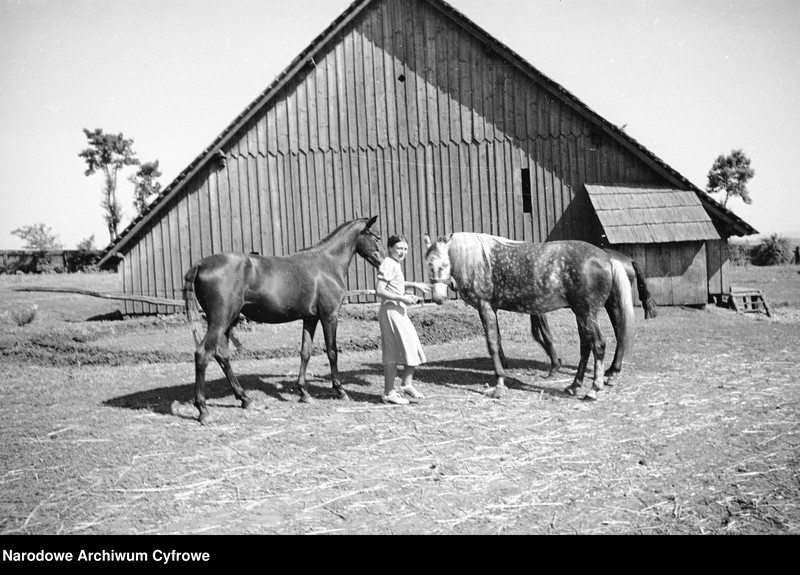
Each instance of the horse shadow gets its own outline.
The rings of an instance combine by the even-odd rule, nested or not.
[[[425,363],[415,373],[415,380],[426,383],[460,389],[464,388],[479,387],[474,393],[484,393],[486,385],[494,385],[495,376],[492,361],[487,356],[454,360],[442,360]],[[551,378],[546,377],[550,367],[549,362],[523,359],[509,359],[505,377],[505,385],[509,389],[546,394],[555,397],[563,397],[563,387],[553,387],[552,383],[559,375],[566,376],[565,365]],[[531,380],[525,382],[511,374],[519,371],[531,372]],[[382,364],[368,364],[372,368],[382,371]],[[532,372],[539,372],[544,375],[537,375]]]
[[[429,362],[420,367],[415,374],[415,379],[420,382],[460,389],[479,387],[474,393],[482,393],[481,389],[494,380],[493,366],[489,358],[477,357],[454,360],[442,360]],[[120,396],[104,401],[103,405],[113,408],[148,411],[153,413],[195,419],[196,413],[189,415],[176,412],[175,404],[192,404],[194,400],[194,382],[185,384],[159,387]],[[551,378],[545,378],[550,366],[548,362],[525,359],[508,359],[505,381],[506,388],[520,391],[545,394],[555,397],[563,397],[563,387],[554,387],[552,383],[559,375],[566,376],[565,366]],[[296,375],[266,373],[237,375],[239,382],[246,391],[259,392],[278,401],[288,403],[300,401],[296,388]],[[382,385],[383,365],[378,363],[369,363],[362,369],[343,372],[339,375],[352,402],[372,404],[382,404],[381,394],[365,390],[375,384],[365,378],[379,376]],[[214,409],[241,409],[239,402],[234,400],[233,392],[225,377],[207,380],[206,399],[215,403]],[[329,372],[323,376],[312,376],[307,379],[306,388],[315,400],[339,400],[331,385]],[[529,381],[523,381],[510,374],[521,371],[532,373]]]
[[[159,387],[120,396],[104,401],[103,406],[133,410],[143,410],[162,415],[175,415],[189,419],[196,419],[196,413],[190,417],[176,413],[175,404],[194,404],[195,383]],[[238,381],[247,392],[260,392],[266,396],[285,403],[299,402],[296,376],[292,377],[285,374],[268,374],[237,374]],[[360,391],[357,387],[368,387],[372,384],[364,378],[365,374],[376,375],[376,370],[366,369],[355,371],[349,371],[340,375],[347,392],[352,401],[368,403],[381,403],[381,395]],[[332,387],[329,374],[323,377],[307,377],[306,388],[315,400],[336,399],[338,396]],[[213,402],[221,401],[226,402],[234,398],[233,391],[225,377],[206,381],[206,399]],[[235,400],[231,403],[216,403],[213,409],[241,409],[239,402]]]

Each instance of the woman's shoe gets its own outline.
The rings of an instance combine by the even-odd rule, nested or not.
[[[407,405],[411,402],[405,398],[400,395],[396,390],[392,390],[390,393],[382,396],[382,402],[399,405]]]
[[[407,385],[401,385],[400,389],[407,395],[415,399],[423,399],[426,397],[417,390],[411,383]]]

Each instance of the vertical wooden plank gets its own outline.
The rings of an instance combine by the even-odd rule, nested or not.
[[[386,3],[380,3],[380,15],[384,80],[386,119],[386,132],[383,146],[396,146],[398,142],[398,123],[397,112],[396,79],[397,74],[395,67],[394,35],[391,6]]]
[[[494,173],[494,184],[497,208],[495,225],[496,235],[503,237],[509,237],[508,222],[507,190],[506,187],[505,156],[504,141],[495,141],[491,146],[491,154],[493,167],[491,169]]]
[[[460,31],[448,25],[447,43],[448,59],[446,63],[447,77],[448,84],[445,93],[446,100],[449,105],[449,123],[450,127],[449,140],[455,143],[461,141],[462,129],[461,122],[463,105],[461,103],[463,96],[460,91],[461,81],[461,75],[467,71],[461,68],[460,56],[459,52],[460,46]]]
[[[341,101],[346,102],[347,112],[347,149],[354,150],[358,149],[358,107],[356,77],[356,66],[362,66],[362,62],[360,58],[356,59],[355,48],[357,31],[353,28],[346,35],[343,40],[344,60],[344,82],[346,85],[346,99]]]
[[[472,82],[471,74],[473,73],[469,40],[464,34],[454,34],[454,40],[457,44],[459,68],[457,74],[457,78],[459,85],[459,91],[461,135],[460,140],[467,143],[471,142],[473,137],[473,105]]]
[[[347,81],[346,62],[347,58],[344,42],[340,41],[337,45],[335,50],[336,58],[336,68],[335,68],[337,92],[337,116],[338,130],[335,136],[339,144],[338,149],[347,150],[350,146],[349,138],[350,128],[350,121],[349,117],[350,111],[348,104],[348,91],[352,90],[352,86]]]
[[[539,115],[538,106],[539,91],[536,85],[532,82],[527,82],[525,92],[525,105],[526,127],[527,138],[535,138],[539,136],[538,119]]]
[[[328,214],[327,203],[330,189],[326,173],[325,157],[323,153],[314,153],[314,170],[317,193],[316,193],[318,225],[320,238],[326,237],[330,229],[328,218]]]
[[[447,146],[441,146],[438,161],[439,167],[438,171],[440,175],[437,179],[437,195],[441,199],[440,204],[442,207],[442,227],[452,232],[454,228],[454,208],[453,195],[451,189],[451,151],[454,147],[453,143],[449,142]]]
[[[202,259],[200,232],[199,192],[196,180],[190,183],[189,191],[187,195],[188,207],[189,229],[190,259],[190,264],[193,265]]]
[[[339,127],[340,117],[338,98],[337,61],[339,57],[339,51],[342,45],[338,43],[334,50],[330,52],[326,60],[327,67],[328,103],[328,115],[329,145],[335,150],[340,150],[341,140]]]
[[[417,143],[424,144],[429,141],[429,130],[427,96],[426,60],[424,28],[425,15],[424,8],[417,2],[412,2],[413,23],[409,29],[413,31],[414,47],[414,62],[416,93],[417,120],[415,126],[417,130],[415,143],[413,139],[414,134],[412,130],[412,144]]]
[[[328,111],[329,106],[328,99],[328,60],[333,56],[330,52],[318,59],[315,71],[316,99],[315,105],[317,112],[317,131],[318,145],[319,149],[324,151],[330,149],[330,135]]]
[[[512,139],[516,138],[516,127],[514,86],[513,75],[513,69],[509,67],[504,69],[503,93],[504,97],[503,105],[504,113],[504,135],[506,139]]]
[[[479,142],[475,142],[468,146],[469,156],[470,197],[471,203],[471,212],[472,216],[471,229],[466,231],[479,232],[484,231],[483,226],[483,208],[481,199],[480,168],[478,158],[479,154],[478,151],[481,144]]]
[[[260,234],[259,243],[261,250],[261,254],[266,256],[274,254],[274,245],[272,225],[272,209],[270,203],[270,195],[268,173],[267,158],[260,155],[255,160],[256,167],[257,191],[259,210],[259,215],[258,213]]]
[[[481,141],[485,138],[485,131],[483,80],[485,74],[483,70],[484,62],[480,53],[480,46],[475,42],[469,42],[469,47],[471,66],[470,78],[472,89],[472,104],[473,114],[472,118],[473,130],[473,134],[472,141],[476,142]]]
[[[547,240],[549,234],[548,215],[548,208],[550,192],[544,158],[545,154],[544,149],[547,145],[547,141],[542,139],[535,140],[535,169],[536,175],[535,196],[536,198],[534,208],[538,218],[536,222],[538,228],[536,234],[536,242],[543,242]]]
[[[437,75],[438,71],[437,64],[435,17],[430,11],[426,10],[422,29],[424,41],[425,71],[426,102],[428,129],[428,142],[439,144],[439,121],[440,117],[438,107],[438,86]]]
[[[256,157],[250,156],[246,162],[249,199],[249,210],[250,220],[249,222],[252,251],[256,251],[260,254],[264,254],[264,246],[262,240],[262,218],[263,210],[260,201],[258,169]]]
[[[284,154],[288,152],[290,147],[289,126],[288,105],[286,93],[284,89],[281,94],[275,100],[277,140],[278,152]]]
[[[232,235],[232,250],[238,252],[243,251],[243,233],[242,218],[241,195],[241,189],[239,181],[239,158],[233,149],[227,162],[228,172],[228,181],[231,204],[231,214],[230,223]]]
[[[369,46],[369,41],[365,36],[362,22],[361,26],[353,31],[354,91],[355,106],[356,114],[356,136],[355,141],[351,136],[351,143],[357,142],[356,148],[365,150],[368,145],[367,128],[367,116],[366,85],[368,81],[365,77],[365,74],[371,74],[371,68],[368,72],[366,68],[364,52]]]
[[[451,62],[449,51],[449,38],[450,32],[441,18],[436,18],[433,28],[435,34],[432,45],[435,51],[435,60],[437,72],[434,78],[435,80],[439,126],[439,141],[445,143],[450,140],[451,128],[449,88],[449,83]]]
[[[491,177],[493,176],[489,162],[491,141],[479,143],[478,148],[479,183],[482,218],[481,229],[484,233],[494,234],[494,224],[497,218],[493,186],[491,184]]]
[[[269,191],[270,228],[271,228],[272,248],[271,255],[284,255],[283,230],[283,214],[281,208],[280,197],[281,193],[278,178],[278,164],[277,157],[273,155],[269,155],[266,159],[267,175],[267,183]]]
[[[297,108],[296,112],[297,118],[297,149],[304,152],[309,150],[309,129],[307,84],[302,76],[300,80],[297,84],[296,94]]]
[[[307,70],[305,78],[306,114],[306,125],[308,141],[307,148],[310,151],[319,149],[319,139],[318,132],[319,126],[318,122],[317,97],[317,87],[316,82],[317,74],[316,70],[317,68],[316,64],[310,64]]]
[[[266,115],[266,139],[267,153],[276,154],[278,153],[278,147],[277,136],[278,130],[277,123],[278,125],[277,116],[277,103],[268,108]]]
[[[495,136],[495,128],[497,124],[497,120],[495,116],[495,87],[494,83],[495,77],[495,68],[493,58],[493,53],[490,48],[485,47],[484,51],[483,64],[480,77],[483,96],[484,136],[487,141],[493,140]]]
[[[200,250],[202,258],[212,253],[211,227],[210,216],[211,212],[210,207],[210,196],[207,178],[203,178],[203,172],[201,172],[194,178],[198,179],[199,185],[198,193],[199,199],[199,215],[198,222],[200,229]]]
[[[471,231],[473,228],[473,216],[472,193],[469,164],[470,162],[470,144],[465,142],[458,145],[458,189],[456,190],[461,204],[461,221],[459,226],[452,231]]]
[[[363,51],[365,80],[364,85],[365,91],[366,113],[366,145],[374,149],[377,145],[377,126],[376,89],[375,85],[377,76],[376,72],[375,63],[376,58],[374,45],[371,39],[373,38],[373,14],[368,14],[364,19],[362,24],[366,41],[364,42]]]
[[[394,95],[395,101],[394,112],[396,119],[396,141],[390,138],[390,145],[396,145],[407,146],[409,142],[408,133],[409,125],[407,95],[407,91],[409,84],[409,76],[406,65],[408,61],[408,45],[411,41],[408,35],[404,10],[407,10],[407,2],[398,2],[388,3],[387,25],[391,40],[390,52],[393,57],[392,65],[393,69],[392,82],[394,86]]]
[[[373,83],[375,90],[375,117],[376,145],[385,148],[388,144],[388,128],[387,81],[385,67],[386,57],[383,40],[382,5],[378,5],[372,14],[371,31],[375,40],[373,44],[373,66],[374,70]]]

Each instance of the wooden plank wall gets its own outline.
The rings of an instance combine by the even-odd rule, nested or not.
[[[661,244],[619,244],[611,247],[628,255],[639,262],[644,267],[648,287],[658,305],[704,305],[708,303],[707,263],[706,242],[677,242]],[[640,305],[637,290],[634,289],[635,304]]]
[[[340,224],[356,217],[378,214],[381,234],[404,233],[412,244],[405,275],[411,282],[424,280],[422,234],[478,231],[529,241],[575,238],[598,242],[588,201],[573,201],[584,182],[653,182],[659,178],[623,147],[597,134],[598,130],[565,103],[435,8],[413,0],[374,2],[270,100],[224,148],[225,167],[209,166],[191,181],[165,216],[146,231],[125,257],[125,289],[133,292],[179,299],[183,272],[200,258],[219,251],[240,251],[283,256],[315,243]],[[358,257],[349,277],[349,289],[372,289],[375,275]],[[522,169],[530,170],[533,213],[524,213],[522,206]],[[135,313],[163,312],[167,310],[145,304],[134,304]]]

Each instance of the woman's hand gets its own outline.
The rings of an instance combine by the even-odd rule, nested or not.
[[[420,298],[418,296],[411,294],[407,294],[403,297],[402,301],[407,305],[415,305],[419,302]]]

